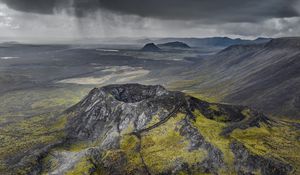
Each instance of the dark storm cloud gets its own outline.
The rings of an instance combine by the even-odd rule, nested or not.
[[[101,6],[105,7],[105,8],[126,13],[137,14],[141,16],[147,16],[159,18],[174,19],[190,19],[210,21],[240,22],[243,21],[258,21],[265,18],[278,17],[286,17],[297,16],[300,14],[292,7],[296,0],[292,0],[288,1],[284,0],[132,0],[128,1],[120,0],[101,0]]]
[[[20,11],[36,13],[47,14],[52,14],[54,9],[56,5],[56,0],[0,0],[1,1],[8,5],[9,7]]]
[[[299,15],[299,0],[0,0],[5,3],[11,8],[21,11],[45,14],[49,14],[53,13],[57,10],[66,9],[72,9],[72,13],[78,16],[83,16],[99,9],[106,9],[120,13],[137,15],[144,17],[151,17],[161,19],[190,20],[197,20],[209,23],[222,22],[255,22],[270,18],[294,17]]]

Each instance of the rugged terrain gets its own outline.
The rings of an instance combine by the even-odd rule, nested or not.
[[[84,99],[60,115],[47,118],[35,118],[20,124],[35,123],[32,133],[28,133],[28,139],[34,139],[29,148],[18,144],[22,142],[16,139],[15,146],[1,153],[1,174],[59,174],[259,174],[268,175],[300,174],[299,155],[300,144],[299,139],[299,123],[272,119],[245,106],[236,106],[225,104],[209,103],[177,91],[169,91],[161,86],[148,86],[137,84],[126,84],[122,85],[111,85],[93,89]],[[9,134],[11,132],[0,132]],[[7,138],[1,136],[2,140]]]
[[[170,84],[180,89],[185,89],[197,93],[209,94],[218,101],[240,104],[251,106],[270,114],[279,117],[288,116],[292,118],[299,118],[300,114],[300,64],[300,37],[294,37],[292,38],[283,38],[273,39],[267,43],[263,44],[239,45],[233,45],[212,56],[203,58],[191,59],[199,66],[195,66],[190,72],[182,74],[182,81],[178,81]]]
[[[189,49],[164,49],[160,52],[146,52],[140,51],[141,45],[134,46],[128,45],[37,45],[14,43],[2,43],[0,47],[0,174],[36,172],[53,172],[52,174],[59,172],[70,171],[76,173],[75,164],[80,163],[77,158],[83,156],[89,148],[100,147],[105,136],[95,136],[96,139],[86,141],[76,138],[76,133],[64,128],[73,128],[78,125],[70,125],[68,117],[78,118],[78,110],[85,110],[87,106],[75,107],[63,113],[67,109],[77,103],[93,88],[115,83],[161,84],[170,90],[184,92],[188,99],[192,96],[211,103],[204,103],[209,105],[213,114],[203,113],[203,117],[195,117],[204,124],[199,126],[202,134],[206,141],[218,149],[225,155],[232,142],[236,140],[242,143],[252,155],[274,160],[279,160],[280,164],[284,162],[292,167],[287,169],[291,174],[299,174],[298,165],[299,136],[298,132],[299,126],[299,38],[281,38],[272,40],[266,44],[246,44],[231,46],[225,49],[213,46],[212,50],[193,46]],[[251,108],[219,104],[219,102],[251,106],[252,112],[261,111],[265,112],[269,124],[245,129],[237,129],[231,130],[229,126],[240,125],[239,121],[228,121],[226,117],[229,113],[223,116],[215,117],[215,111],[225,111],[215,106],[227,106],[234,110],[238,108]],[[131,106],[146,102],[152,105],[141,109],[156,111],[151,107],[167,108],[164,114],[159,114],[160,118],[173,111],[171,107],[175,109],[177,102],[169,100],[153,104],[144,99],[136,103],[128,103],[103,97],[105,103],[110,100],[131,110],[135,116],[141,113]],[[235,174],[240,170],[244,171],[261,172],[256,168],[245,168],[241,165],[235,164],[241,168],[227,165],[235,158],[231,150],[228,155],[223,157],[225,164],[209,171],[222,174],[226,166]],[[204,167],[208,167],[216,161],[211,159],[212,163],[201,166],[200,170],[190,171],[204,174]],[[202,146],[200,150],[209,155],[209,148]],[[214,40],[214,45],[227,40],[223,38]],[[185,110],[190,108],[183,107],[178,114],[185,115]],[[190,142],[185,140],[185,145],[180,147],[189,147]],[[180,103],[182,98],[177,95],[173,95]],[[116,110],[115,106],[107,105],[112,111]],[[146,112],[146,118],[152,119],[151,115]],[[163,162],[171,158],[165,154],[168,158],[162,158]],[[198,113],[192,112],[194,116],[202,116]],[[171,119],[175,118],[180,120],[175,113]],[[65,164],[66,160],[76,160]],[[158,98],[150,96],[148,100]],[[295,118],[295,120],[286,119],[286,117]],[[241,115],[248,116],[243,111]],[[240,121],[249,123],[245,119]],[[255,162],[262,159],[255,158]],[[155,143],[162,142],[156,139]],[[152,131],[158,131],[159,127]]]

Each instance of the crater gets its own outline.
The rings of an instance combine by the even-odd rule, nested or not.
[[[168,92],[165,88],[159,85],[148,86],[139,84],[125,84],[123,85],[112,85],[103,87],[103,90],[107,92],[113,96],[116,100],[121,101],[127,103],[135,103],[152,98],[163,95],[163,94],[167,94]]]

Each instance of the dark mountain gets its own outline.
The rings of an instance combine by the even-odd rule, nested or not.
[[[223,48],[234,45],[245,44],[256,44],[265,43],[271,40],[268,38],[258,38],[254,40],[250,40],[240,39],[241,38],[234,39],[226,37],[212,37],[210,38],[166,38],[152,39],[153,42],[158,43],[165,43],[172,42],[176,41],[185,43],[190,46],[193,47],[223,47]]]
[[[47,134],[62,132],[62,138],[59,144],[47,146],[39,151],[31,152],[31,156],[24,156],[18,164],[11,164],[13,172],[21,172],[25,174],[109,174],[117,175],[126,174],[180,174],[184,173],[191,174],[251,174],[259,172],[264,175],[284,175],[291,172],[299,174],[299,158],[298,154],[299,146],[296,140],[297,132],[292,124],[272,120],[263,114],[244,106],[237,106],[213,103],[209,103],[180,92],[170,91],[161,86],[147,86],[136,84],[126,84],[124,85],[111,85],[94,89],[80,102],[68,110],[54,122],[55,130]],[[292,154],[296,157],[292,157],[286,154]]]
[[[266,44],[240,45],[230,46],[217,54],[204,61],[202,59],[201,64],[197,69],[197,73],[189,76],[192,77],[198,77],[204,74],[208,76],[195,83],[194,88],[200,91],[206,91],[217,96],[221,96],[224,101],[252,106],[276,116],[282,116],[299,117],[300,113],[300,38],[281,38],[273,39]]]
[[[162,44],[157,45],[160,47],[177,48],[186,49],[192,48],[186,44],[182,42],[177,41],[175,42],[170,42]]]
[[[141,50],[141,51],[154,52],[161,51],[161,49],[153,43],[149,43],[145,45]]]
[[[270,42],[266,43],[265,48],[270,49],[294,49],[299,51],[300,49],[300,37],[289,37],[287,38],[280,38],[271,40]]]
[[[271,38],[263,38],[261,37],[253,40],[236,38],[236,39],[231,38],[227,37],[220,37],[198,38],[147,38],[126,38],[128,37],[122,38],[109,38],[105,40],[101,40],[101,43],[112,45],[110,44],[117,45],[139,45],[147,43],[161,43],[180,42],[184,43],[193,48],[196,48],[206,50],[219,51],[229,46],[241,44],[254,44],[265,43],[271,40]]]
[[[266,43],[270,41],[272,39],[270,38],[259,37],[257,38],[254,40],[253,39],[254,43],[258,44],[262,43]],[[249,44],[251,44],[250,42]]]

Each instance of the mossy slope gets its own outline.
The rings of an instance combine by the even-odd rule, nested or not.
[[[283,121],[274,120],[245,106],[236,106],[206,102],[182,93],[167,91],[160,86],[142,86],[136,85],[111,86],[94,90],[82,101],[67,111],[64,116],[52,121],[47,128],[47,132],[37,124],[36,129],[38,135],[43,135],[42,140],[34,138],[36,142],[46,145],[61,140],[61,144],[49,148],[34,164],[39,164],[39,169],[35,171],[42,174],[111,174],[115,175],[132,174],[222,174],[226,175],[237,174],[261,174],[265,175],[282,174],[299,174],[300,161],[299,150],[299,122]],[[21,124],[24,125],[43,121],[38,118]],[[33,169],[23,170],[24,175]],[[137,90],[138,97],[131,94]]]

